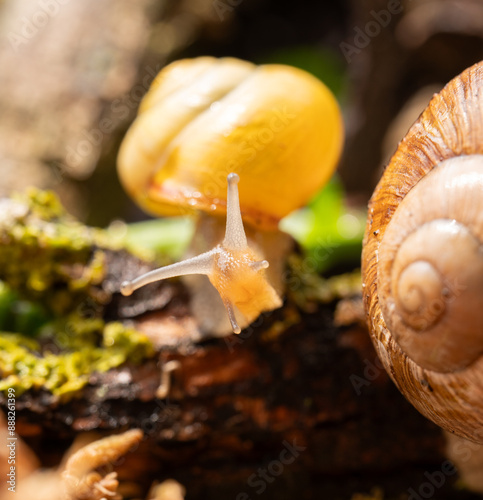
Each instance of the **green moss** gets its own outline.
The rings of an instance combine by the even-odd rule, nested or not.
[[[105,231],[85,226],[66,214],[58,199],[53,193],[32,189],[28,193],[0,201],[0,278],[25,298],[41,304],[56,315],[62,315],[72,310],[85,299],[95,294],[94,287],[102,282],[105,274],[105,249],[111,249],[114,245]]]
[[[303,257],[293,254],[288,259],[290,274],[288,279],[287,292],[301,309],[308,311],[313,303],[329,303],[339,299],[360,295],[362,288],[361,273],[359,269],[348,273],[325,278],[313,271],[317,264],[309,256]]]
[[[0,333],[0,373],[2,377],[0,384],[0,390],[4,391],[11,387],[15,388],[17,396],[31,389],[45,389],[65,401],[88,383],[90,375],[95,372],[105,372],[128,361],[136,364],[149,357],[154,356],[155,350],[147,337],[133,329],[125,327],[122,323],[116,322],[105,323],[99,319],[84,319],[73,314],[67,320],[59,321],[45,329],[39,340],[31,339],[19,334],[7,333]],[[55,342],[55,351],[60,349],[60,353],[54,353],[54,347],[48,340]]]
[[[138,363],[155,355],[155,350],[146,336],[118,322],[105,323],[102,317],[105,302],[109,299],[99,286],[105,276],[106,251],[118,249],[121,243],[107,231],[84,226],[66,213],[54,193],[31,189],[25,194],[0,201],[0,292],[0,333],[0,355],[0,390],[4,391],[10,387],[15,387],[17,396],[29,390],[45,389],[62,400],[68,399],[88,383],[93,372],[105,372],[126,362]]]
[[[25,300],[20,299],[19,295],[13,291],[4,283],[0,281],[0,330],[20,333],[29,336],[35,337],[42,326],[51,318],[47,312],[41,305]]]

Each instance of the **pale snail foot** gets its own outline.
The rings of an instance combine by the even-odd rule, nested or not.
[[[168,278],[196,274],[203,274],[207,276],[220,295],[227,313],[233,333],[241,333],[241,327],[236,317],[236,310],[248,321],[253,321],[262,312],[282,306],[282,301],[265,276],[263,271],[269,267],[268,261],[260,258],[248,245],[241,214],[237,185],[239,181],[239,175],[232,173],[227,176],[228,185],[226,229],[223,242],[209,251],[177,263],[154,270],[138,277],[131,281],[124,281],[121,286],[121,293],[126,296],[130,295],[139,288],[149,283]]]

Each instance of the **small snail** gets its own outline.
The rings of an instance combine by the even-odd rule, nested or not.
[[[444,89],[433,97],[428,106],[400,143],[371,199],[362,256],[363,296],[374,345],[386,369],[399,389],[420,412],[448,431],[474,441],[483,442],[483,62],[471,67],[448,83]]]
[[[281,307],[283,260],[290,246],[289,237],[277,230],[280,219],[309,201],[331,176],[340,154],[343,137],[343,125],[337,102],[325,85],[305,71],[282,65],[256,65],[232,58],[203,57],[173,62],[159,73],[141,104],[138,116],[128,132],[119,152],[118,169],[122,184],[142,208],[157,215],[174,215],[197,211],[201,213],[189,254],[191,258],[123,284],[122,290],[126,295],[151,280],[190,274],[207,274],[222,299],[205,286],[206,282],[190,278],[189,283],[193,291],[192,305],[202,329],[210,335],[223,335],[240,330],[258,317],[261,312]],[[223,240],[225,211],[227,215],[225,236]]]

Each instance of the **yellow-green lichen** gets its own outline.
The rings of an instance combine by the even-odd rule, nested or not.
[[[94,293],[93,286],[100,284],[105,276],[105,249],[111,249],[114,245],[105,231],[84,226],[66,213],[54,193],[31,189],[25,194],[0,201],[0,278],[24,297],[43,304],[55,314],[60,315],[72,310],[80,302]]]
[[[15,388],[17,396],[29,390],[46,390],[65,401],[86,385],[94,372],[105,372],[126,362],[140,363],[144,359],[154,356],[155,350],[146,336],[118,322],[105,322],[102,318],[104,306],[110,295],[100,287],[105,276],[107,252],[119,248],[122,242],[111,236],[108,231],[84,226],[66,213],[58,199],[53,193],[32,189],[25,194],[0,201],[0,303],[0,390],[4,391],[11,387]]]
[[[133,329],[125,327],[122,323],[116,322],[105,323],[99,319],[87,320],[73,315],[66,320],[57,322],[54,328],[61,328],[60,335],[50,337],[48,328],[38,341],[18,334],[0,333],[0,390],[4,391],[11,387],[15,388],[17,396],[30,389],[45,389],[65,401],[88,383],[90,375],[95,372],[105,372],[128,361],[138,363],[147,358],[154,356],[155,350],[147,337]]]

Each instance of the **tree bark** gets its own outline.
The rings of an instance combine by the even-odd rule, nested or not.
[[[145,431],[145,439],[139,449],[127,458],[120,471],[120,478],[148,487],[153,480],[174,478],[187,487],[189,498],[239,498],[257,497],[259,490],[263,498],[319,498],[320,494],[332,498],[349,498],[352,493],[380,487],[392,498],[424,480],[423,471],[437,469],[444,461],[444,441],[440,430],[416,412],[394,387],[376,357],[366,329],[349,318],[350,325],[334,325],[334,303],[319,305],[310,314],[298,308],[289,297],[282,309],[264,316],[242,334],[197,343],[183,337],[183,330],[190,321],[187,292],[180,283],[158,285],[156,295],[164,297],[164,305],[153,303],[143,311],[135,302],[146,303],[146,297],[126,298],[115,295],[108,310],[109,318],[132,315],[136,328],[146,331],[158,347],[159,357],[140,366],[126,365],[103,374],[94,374],[79,396],[65,404],[54,401],[46,392],[24,394],[17,401],[17,430],[40,456],[44,464],[57,463],[70,442],[80,432],[96,430],[106,434],[136,427]],[[171,374],[171,384],[167,398],[160,399],[155,396],[161,380],[161,369],[169,360],[177,360],[181,366]],[[461,498],[451,495],[453,478],[449,478],[440,498]],[[124,253],[121,268],[128,269]],[[109,265],[114,269],[118,255]],[[357,303],[361,297],[352,297],[350,301]]]

